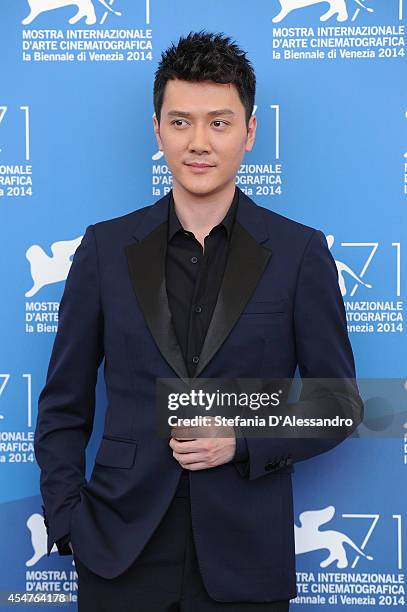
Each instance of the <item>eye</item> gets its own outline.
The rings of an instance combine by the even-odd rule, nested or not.
[[[226,122],[221,120],[216,120],[212,123],[216,124],[215,123],[219,124],[223,124],[224,128],[225,127],[228,125],[230,125]],[[214,126],[217,127],[219,126]],[[221,127],[220,125],[219,127]]]
[[[173,125],[177,124],[176,127],[183,127],[178,123],[185,121],[184,119],[177,119],[173,121],[172,120],[171,125]]]

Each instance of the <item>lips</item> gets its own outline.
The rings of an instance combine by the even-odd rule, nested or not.
[[[201,163],[193,163],[191,164],[186,164],[192,174],[198,175],[199,174],[204,174],[208,172],[215,166]]]

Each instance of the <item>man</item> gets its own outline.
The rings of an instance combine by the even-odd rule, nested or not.
[[[194,612],[229,609],[236,612],[285,611],[296,594],[291,473],[295,462],[333,448],[342,438],[250,437],[245,429],[226,427],[222,436],[181,436],[176,428],[166,440],[156,434],[156,379],[238,379],[292,377],[298,365],[302,378],[354,379],[355,371],[335,265],[323,233],[258,206],[236,186],[236,176],[245,152],[253,149],[257,118],[252,115],[255,92],[255,74],[243,51],[222,34],[191,33],[163,53],[154,79],[154,132],[173,176],[173,189],[154,204],[111,220],[89,225],[73,259],[60,306],[60,319],[44,387],[40,395],[34,448],[41,471],[41,486],[48,537],[48,556],[55,541],[61,555],[73,552],[79,580],[79,611],[173,611]],[[108,402],[104,431],[89,482],[85,480],[85,449],[93,428],[96,374],[103,359]],[[297,414],[334,416],[338,403],[332,396],[315,394],[294,404]],[[355,384],[342,403],[344,413],[356,415],[354,429],[363,411]]]

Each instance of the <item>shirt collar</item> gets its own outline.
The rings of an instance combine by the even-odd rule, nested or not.
[[[231,204],[225,216],[219,224],[224,226],[227,233],[228,239],[230,239],[233,226],[236,216],[239,197],[239,193],[237,187],[235,187],[235,193]],[[167,241],[169,242],[177,231],[184,229],[177,216],[175,209],[172,189],[170,193],[169,203],[168,228]]]

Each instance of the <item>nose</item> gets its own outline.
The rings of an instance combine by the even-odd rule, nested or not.
[[[209,153],[210,149],[211,149],[209,141],[208,133],[205,125],[200,124],[196,124],[190,132],[191,137],[189,144],[189,151],[191,152],[200,154],[205,153]]]

